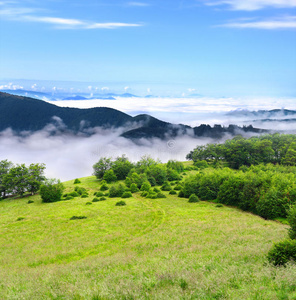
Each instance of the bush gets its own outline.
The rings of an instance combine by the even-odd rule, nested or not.
[[[219,203],[216,205],[214,206],[217,207],[219,208],[224,206],[222,205],[224,204]]]
[[[158,193],[160,193],[161,192],[159,188],[155,187],[153,188],[153,192]]]
[[[178,193],[174,190],[172,190],[168,193],[171,195],[176,195]]]
[[[284,217],[284,219],[287,215],[287,210],[286,210],[288,199],[284,197],[283,197],[282,193],[275,188],[271,188],[271,189],[267,191],[264,195],[262,195],[256,205],[257,213],[262,217],[266,219],[274,219],[278,217]]]
[[[93,198],[92,202],[99,202],[100,201],[99,198],[95,197],[96,198]]]
[[[75,179],[74,182],[74,184],[78,184],[82,182],[78,179]]]
[[[60,201],[63,193],[64,187],[62,183],[58,180],[50,180],[45,183],[46,184],[41,185],[40,190],[40,194],[42,201],[42,202],[46,203],[57,202],[55,201]]]
[[[69,196],[65,196],[67,197],[63,200],[70,200],[74,198],[74,197],[68,195]]]
[[[291,207],[288,212],[288,221],[290,226],[289,231],[289,237],[292,239],[296,240],[296,205],[295,205]]]
[[[183,191],[184,190],[180,190],[178,194],[178,197],[183,198],[185,197],[185,195]]]
[[[142,197],[147,197],[149,193],[147,192],[149,191],[143,191],[141,194]]]
[[[107,171],[106,171],[103,177],[103,178],[107,183],[111,183],[112,182],[117,181],[117,177],[112,169],[111,169]]]
[[[106,200],[106,198],[104,197],[100,197],[99,200],[102,201]]]
[[[125,206],[126,204],[126,202],[124,201],[120,201],[116,203],[115,206]]]
[[[85,205],[92,205],[92,202],[86,202]]]
[[[130,192],[124,192],[121,197],[122,198],[128,198],[132,197],[132,193]]]
[[[270,251],[268,253],[267,258],[269,262],[276,266],[284,265],[291,260],[296,261],[296,240],[284,240],[284,241],[274,244]]]
[[[73,216],[69,219],[71,220],[84,219],[88,218],[85,216]]]
[[[166,197],[163,193],[159,192],[158,194],[157,192],[157,198],[166,198]]]
[[[80,195],[87,194],[87,190],[85,188],[76,186],[74,190]]]
[[[77,197],[79,197],[79,194],[75,191],[74,191],[70,193],[69,192],[68,196]]]
[[[94,195],[94,196],[99,197],[105,196],[104,195],[104,193],[100,191],[99,192],[95,192]]]
[[[175,191],[179,191],[182,190],[182,186],[179,184],[175,186],[174,189]]]
[[[29,201],[26,203],[30,204],[35,202],[32,200],[27,200]]]
[[[101,191],[105,191],[109,189],[108,185],[105,183],[101,185],[100,190]]]
[[[130,191],[133,193],[140,191],[139,190],[136,184],[134,183],[133,182],[130,186]]]
[[[121,184],[117,185],[118,186],[113,185],[111,186],[109,192],[109,197],[112,198],[117,197],[121,197],[125,191],[124,186]]]
[[[198,197],[198,196],[195,195],[195,194],[191,194],[193,195],[190,195],[188,202],[193,203],[199,202],[200,201]]]
[[[81,195],[81,198],[87,198],[88,196],[88,194],[85,194]]]
[[[151,184],[147,181],[143,183],[141,187],[141,191],[145,191],[149,192],[150,188],[151,188]]]
[[[162,185],[161,190],[164,191],[170,191],[172,189],[170,184],[168,183],[170,182],[166,182]]]

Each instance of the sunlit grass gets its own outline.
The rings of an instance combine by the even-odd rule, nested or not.
[[[266,263],[266,254],[274,242],[278,242],[287,236],[287,226],[277,222],[265,220],[257,216],[224,206],[220,207],[208,202],[188,203],[188,199],[184,199],[166,194],[168,198],[153,200],[144,199],[135,193],[133,198],[124,199],[126,206],[114,206],[119,198],[84,205],[93,199],[93,193],[98,190],[99,184],[95,177],[81,178],[81,185],[89,191],[89,198],[80,198],[43,205],[39,196],[14,200],[8,199],[0,202],[0,299],[296,299],[296,265],[290,265],[285,268],[275,268]],[[72,191],[76,185],[72,181],[66,183],[66,192]],[[73,216],[84,216],[88,218],[79,220],[69,220]],[[35,202],[28,204],[29,198]]]

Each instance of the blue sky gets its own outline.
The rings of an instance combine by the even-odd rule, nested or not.
[[[148,0],[144,1],[114,0],[73,0],[69,1],[61,0],[0,0],[0,81],[21,79],[90,82],[101,87],[118,83],[123,89],[127,85],[136,91],[144,94],[174,91],[177,96],[183,93],[195,93],[212,96],[251,96],[296,97],[296,0]]]

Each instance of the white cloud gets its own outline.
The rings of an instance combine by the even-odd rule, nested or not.
[[[102,91],[106,91],[110,90],[109,87],[102,87],[101,89]]]
[[[84,26],[83,25],[83,29],[114,29],[122,27],[135,27],[144,26],[141,24],[123,23],[91,23]]]
[[[227,23],[219,26],[222,27],[237,28],[246,29],[250,28],[251,29],[264,29],[268,30],[279,29],[296,29],[296,16],[288,16],[290,17],[285,17],[274,19],[255,21],[242,21]]]
[[[144,7],[150,6],[150,4],[142,2],[128,2],[127,5],[129,6]]]
[[[215,1],[207,1],[206,4],[209,5],[227,5],[231,7],[231,9],[235,10],[239,10],[252,11],[266,8],[270,7],[277,8],[292,8],[296,7],[296,0],[219,0]]]
[[[128,23],[115,22],[101,23],[84,20],[48,16],[44,16],[36,15],[38,10],[30,8],[18,7],[14,5],[11,5],[7,2],[0,2],[0,16],[7,19],[15,21],[32,22],[44,23],[54,25],[56,29],[114,29],[124,27],[136,27],[143,26],[142,24]]]
[[[131,88],[127,86],[123,88],[125,89],[123,90],[127,91]]]

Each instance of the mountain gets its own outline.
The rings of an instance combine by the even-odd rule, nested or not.
[[[124,128],[122,136],[130,139],[149,138],[154,138],[169,139],[180,135],[184,135],[188,134],[194,137],[208,137],[221,138],[227,133],[234,135],[244,132],[257,133],[262,133],[266,131],[251,126],[245,127],[241,127],[233,125],[226,127],[219,125],[212,127],[204,124],[194,128],[180,124],[173,124],[159,120],[147,114],[142,114],[134,117],[114,109],[103,107],[99,107],[87,109],[60,107],[37,99],[13,95],[6,93],[0,92],[0,132],[10,127],[17,133],[25,131],[35,131],[43,129],[47,125],[55,123],[59,126],[59,131],[77,133],[86,133],[91,134],[95,131],[90,130],[95,127],[112,128]]]
[[[74,96],[70,96],[62,99],[63,100],[85,100],[88,98],[78,95]]]

